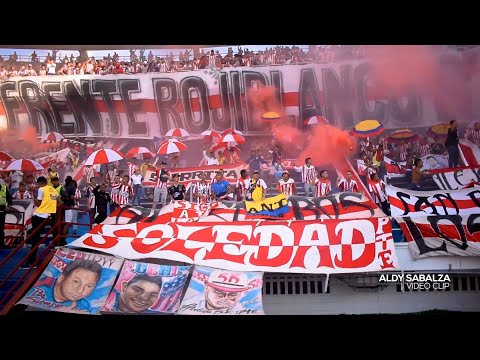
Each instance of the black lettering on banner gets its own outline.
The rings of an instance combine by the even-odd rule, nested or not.
[[[7,81],[0,84],[0,97],[4,107],[7,120],[7,129],[14,129],[18,128],[17,119],[15,115],[15,110],[20,110],[20,99],[15,96],[11,96],[7,93],[10,91],[17,91],[16,82],[11,81]]]
[[[480,196],[480,190],[476,190],[472,191],[467,194],[472,200],[474,202],[476,206],[480,208],[480,200],[474,195],[479,194]]]
[[[177,87],[176,83],[173,79],[165,78],[154,78],[153,81],[154,94],[158,112],[160,133],[165,134],[170,129],[169,120],[173,121],[173,128],[178,127],[183,127],[183,120],[176,108],[178,100]]]
[[[274,210],[273,208],[273,204],[267,204],[262,202],[261,205],[261,211],[266,210],[272,211]],[[252,207],[249,212],[257,212],[255,208]]]
[[[191,173],[185,172],[187,173],[180,173],[181,178],[180,181],[187,181],[191,180]]]
[[[304,220],[303,213],[302,215],[302,210],[309,210],[313,212],[315,216],[316,219],[319,219],[321,215],[320,214],[319,210],[315,204],[306,197],[293,195],[288,197],[288,199],[293,211],[295,219],[298,220]],[[305,203],[305,207],[304,205],[301,209],[300,204],[301,201]]]
[[[148,130],[147,123],[145,122],[136,121],[135,113],[140,112],[144,112],[143,106],[141,100],[132,100],[130,96],[131,93],[141,93],[140,82],[138,78],[136,79],[122,79],[118,80],[119,93],[124,104],[128,123],[128,135],[148,135]]]
[[[476,181],[479,182],[480,182],[480,169],[471,169],[472,173],[476,176],[476,179],[471,179]]]
[[[232,92],[234,103],[234,115],[232,118],[236,119],[235,125],[233,122],[231,127],[243,132],[247,130],[246,129],[244,118],[242,103],[241,95],[240,78],[240,73],[237,71],[231,71],[230,73],[232,88]]]
[[[480,214],[470,214],[467,221],[467,231],[472,235],[475,233],[480,232],[480,222],[476,222],[476,220],[480,218]]]
[[[283,96],[282,98],[283,90],[282,73],[279,71],[270,71],[271,84],[276,88],[275,96],[277,101],[282,107],[283,109]],[[303,120],[301,123],[303,124]]]
[[[356,108],[358,109],[357,118],[362,119],[376,119],[380,121],[384,121],[386,114],[386,105],[380,101],[376,101],[373,110],[369,102],[369,97],[367,84],[369,72],[372,70],[372,66],[368,63],[361,63],[354,71],[354,76],[355,92],[357,95],[357,104]]]
[[[350,192],[342,192],[344,193],[340,193],[339,197],[340,205],[345,209],[346,209],[351,206],[362,207],[370,211],[370,217],[373,217],[374,213],[374,208],[373,208],[367,204],[359,201],[359,202],[347,199],[347,197],[353,197],[359,199],[357,200],[361,200],[363,196],[363,194]]]
[[[463,177],[463,175],[464,175],[462,170],[457,170],[459,171],[454,171],[453,174],[454,180],[455,180],[457,184],[463,187],[463,183],[459,180],[459,177]],[[446,179],[445,175],[443,174],[445,178]],[[447,183],[449,182],[447,181],[446,181]],[[458,185],[457,188],[458,190]]]
[[[350,128],[354,126],[354,120],[352,108],[353,100],[353,89],[351,77],[352,65],[340,66],[340,79],[332,68],[326,68],[322,69],[322,77],[325,99],[325,103],[327,111],[327,119],[341,119],[341,122],[336,122],[335,125],[345,128]]]
[[[269,85],[266,76],[262,73],[250,71],[243,71],[242,74],[243,77],[245,97],[247,106],[246,107],[246,116],[248,120],[246,124],[246,131],[260,131],[264,128],[261,127],[264,126],[263,122],[258,121],[255,117],[255,113],[252,99],[248,95],[250,90],[253,86],[254,83],[256,83],[258,88]],[[260,116],[263,114],[257,114]]]
[[[459,214],[460,212],[459,208],[455,200],[452,198],[450,193],[445,193],[447,194],[436,194],[432,196],[437,199],[443,207],[444,213],[443,215],[449,215],[448,210],[446,204],[443,199],[449,200],[449,201],[454,207],[456,211],[456,214]],[[436,210],[436,207],[432,207],[435,208]]]
[[[304,69],[301,71],[299,89],[299,113],[302,121],[314,115],[318,115],[322,114],[322,108],[320,100],[320,95],[316,78],[314,70],[312,68],[308,69]],[[308,105],[308,100],[312,101],[312,105]]]
[[[200,179],[200,177],[203,172],[204,171],[197,171],[193,173],[192,179]]]
[[[419,255],[426,254],[430,252],[440,251],[445,252],[447,251],[446,244],[444,241],[439,247],[434,248],[427,245],[419,229],[415,223],[410,217],[403,217],[402,219],[406,224],[409,231],[419,250]]]
[[[441,173],[437,175],[440,175],[443,179],[444,184],[445,182],[445,189],[448,190],[453,190],[453,188],[451,187],[449,182],[445,174],[446,173]],[[458,189],[458,188],[459,187],[455,188]]]
[[[207,88],[205,83],[201,78],[192,76],[191,77],[187,77],[181,80],[180,85],[180,89],[184,113],[185,122],[187,131],[197,134],[209,129],[210,125],[210,121],[207,97]],[[194,115],[191,102],[192,89],[197,94],[200,107],[200,117],[198,120]]]
[[[52,116],[53,115],[48,102],[46,98],[40,90],[35,82],[27,80],[23,81],[19,81],[18,84],[19,94],[24,103],[30,118],[30,122],[36,129],[38,134],[41,134],[43,128],[45,133],[53,131],[57,131],[54,120]]]
[[[227,178],[232,178],[236,179],[238,178],[237,173],[235,170],[231,170],[224,176]]]
[[[215,129],[223,130],[234,126],[230,123],[232,122],[231,115],[228,84],[227,73],[221,72],[219,76],[219,87],[220,97],[222,105],[222,109],[212,109],[211,113],[211,117],[212,127]]]
[[[77,127],[77,135],[87,135],[87,123],[92,130],[94,136],[99,136],[102,132],[102,125],[100,119],[99,113],[97,112],[94,100],[90,92],[89,81],[87,80],[80,80],[80,87],[82,91],[79,90],[73,81],[67,81],[63,82],[63,90],[65,95],[71,106]]]
[[[428,216],[427,219],[431,225],[433,230],[443,239],[447,241],[453,245],[463,250],[468,249],[468,245],[465,232],[462,223],[462,216],[458,215],[440,215],[438,216]],[[456,228],[460,236],[461,240],[461,244],[451,239],[446,235],[442,232],[439,226],[439,221],[449,220]],[[446,224],[442,223],[440,226]]]
[[[70,134],[76,133],[76,123],[64,123],[62,114],[72,114],[72,110],[68,101],[66,100],[59,100],[58,98],[51,95],[52,92],[57,93],[61,93],[62,89],[61,82],[43,82],[42,85],[45,96],[47,100],[52,111],[53,117],[55,120],[56,125],[56,129],[50,131],[57,131],[65,135]]]
[[[331,196],[321,197],[316,197],[312,198],[312,201],[317,208],[326,215],[329,219],[335,218],[333,219],[338,219],[339,215],[339,209],[337,200],[335,196],[333,195],[329,195]],[[327,210],[323,208],[321,204],[322,200],[329,200],[333,208],[334,212],[334,216],[332,218],[332,216]]]
[[[121,126],[118,115],[113,103],[112,95],[118,94],[117,84],[116,80],[112,80],[94,79],[92,83],[92,88],[94,93],[100,93],[102,97],[103,101],[106,106],[109,115],[110,125],[110,132],[114,135],[121,135]]]

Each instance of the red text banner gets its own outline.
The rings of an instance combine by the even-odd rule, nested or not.
[[[117,255],[127,259],[158,258],[239,271],[256,271],[302,273],[343,273],[398,270],[399,266],[395,251],[392,235],[390,217],[348,220],[302,221],[265,221],[234,223],[168,223],[164,224],[138,223],[119,225],[98,225],[89,233],[72,242],[70,246],[95,250]]]
[[[409,217],[400,217],[396,218],[406,238],[414,258],[419,258],[431,256],[444,256],[448,255],[461,256],[480,256],[480,214],[472,214],[468,216],[455,215],[439,216],[417,216],[413,218]]]
[[[458,190],[414,191],[387,185],[386,190],[389,199],[392,217],[399,217],[408,216],[413,217],[431,215],[443,216],[444,215],[456,215],[467,216],[471,214],[480,212],[480,188],[473,188]]]

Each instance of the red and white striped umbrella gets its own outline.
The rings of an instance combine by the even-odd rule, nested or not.
[[[229,134],[236,134],[242,136],[243,136],[245,135],[241,132],[232,128],[230,128],[226,130],[221,133],[222,136]]]
[[[93,165],[104,164],[114,162],[119,160],[124,159],[124,155],[118,151],[117,150],[109,149],[101,149],[93,152],[87,159],[84,164],[84,165],[89,166]]]
[[[209,130],[202,132],[201,135],[204,136],[204,140],[207,141],[212,141],[217,140],[221,138],[221,134],[215,131],[211,130]]]
[[[235,147],[236,143],[234,142],[218,142],[212,149],[212,151],[216,151],[215,152],[223,149],[227,149],[230,148]]]
[[[155,155],[149,150],[145,147],[135,147],[131,149],[126,153],[125,158],[129,158],[146,159],[150,159],[154,157]]]
[[[185,129],[179,128],[173,128],[175,129],[170,129],[165,135],[165,137],[187,137],[191,135]]]
[[[235,145],[242,144],[245,142],[245,138],[241,135],[239,135],[235,133],[230,133],[223,136],[219,139],[219,143],[234,143],[231,145]]]
[[[64,137],[63,135],[57,132],[51,132],[46,134],[41,138],[42,142],[56,142],[60,141],[65,138]]]
[[[165,141],[163,141],[160,145],[157,154],[162,155],[180,152],[186,150],[187,146],[183,143],[178,140],[174,139],[170,139]]]
[[[234,146],[228,146],[222,145],[224,146],[215,146],[212,150],[216,151],[221,150],[223,150],[222,155],[226,157],[230,149],[233,149],[234,154],[235,154],[239,157],[240,157],[241,151],[238,147]]]
[[[28,159],[20,159],[13,161],[4,169],[7,171],[14,170],[25,171],[42,171],[45,169],[44,168],[41,164],[34,160]]]
[[[0,161],[10,161],[14,159],[13,156],[12,156],[6,152],[2,151],[0,151]]]
[[[304,125],[319,125],[317,124],[325,125],[329,124],[329,121],[324,117],[317,115],[316,115],[309,118],[304,121]]]

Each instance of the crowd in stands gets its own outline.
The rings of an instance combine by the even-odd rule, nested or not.
[[[0,57],[0,80],[20,76],[69,75],[98,74],[102,75],[113,74],[129,74],[153,72],[173,72],[199,70],[209,68],[226,68],[231,67],[300,64],[317,62],[325,63],[365,57],[370,54],[367,46],[329,46],[311,46],[307,49],[296,46],[278,46],[255,52],[245,48],[238,47],[235,52],[231,46],[226,54],[214,50],[206,51],[202,50],[192,53],[192,50],[186,50],[175,55],[171,52],[166,56],[154,55],[151,50],[147,55],[142,48],[137,55],[137,50],[131,50],[129,60],[122,60],[115,51],[113,55],[109,54],[98,60],[93,57],[66,55],[62,58],[58,55],[56,50],[46,56],[43,63],[34,50],[31,56],[31,63],[19,62],[15,51],[6,61]]]

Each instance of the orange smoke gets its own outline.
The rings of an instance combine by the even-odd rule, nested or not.
[[[49,151],[52,147],[56,147],[56,144],[45,143],[41,143],[37,136],[35,127],[30,126],[26,128],[23,133],[22,137],[24,142],[25,153],[24,153],[23,157],[30,157],[34,155],[39,152]]]
[[[294,127],[286,125],[274,126],[275,140],[280,144],[283,149],[292,149],[292,147],[300,145],[303,150],[297,155],[296,165],[300,166],[304,164],[305,158],[311,157],[313,165],[318,167],[332,165],[339,170],[343,171],[347,170],[345,160],[345,156],[349,157],[357,148],[357,139],[351,136],[348,132],[330,125],[319,125],[309,128],[308,132],[303,132]]]
[[[274,112],[279,113],[280,117],[284,117],[282,107],[276,96],[277,88],[273,86],[260,86],[262,87],[255,88],[253,87],[248,90],[247,95],[249,100],[253,104],[254,112],[254,118],[259,119],[264,114],[268,112]]]

